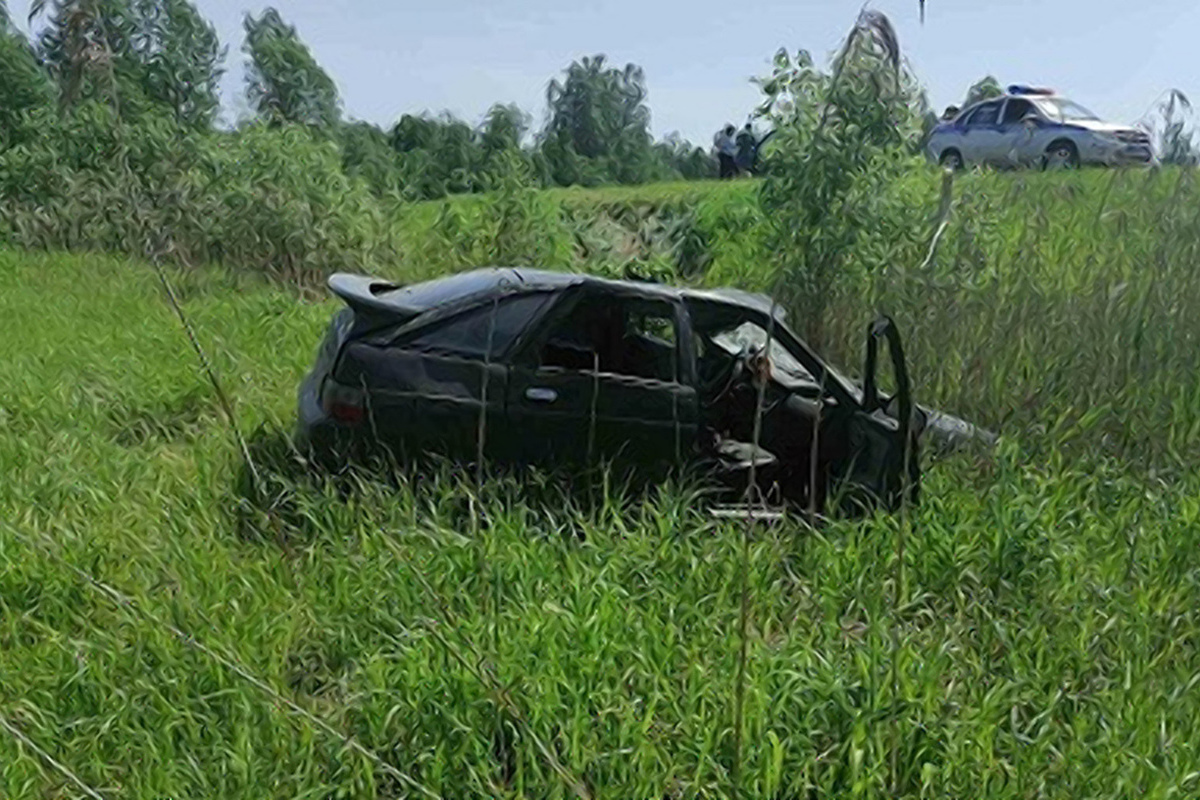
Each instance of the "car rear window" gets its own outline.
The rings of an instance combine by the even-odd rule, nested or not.
[[[489,354],[489,337],[491,342],[490,353],[492,357],[504,352],[535,317],[550,297],[546,292],[501,298],[497,303],[488,303],[432,324],[401,345],[417,349],[446,352],[473,358],[483,358]]]

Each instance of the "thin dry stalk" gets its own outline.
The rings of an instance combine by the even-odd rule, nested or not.
[[[827,375],[822,374],[818,399],[812,429],[812,437],[810,449],[810,481],[808,511],[808,520],[810,525],[816,523],[818,511],[818,507],[820,435],[820,430],[824,405],[823,399],[825,391]]]
[[[681,433],[678,408],[680,382],[679,355],[679,343],[677,342],[673,357],[673,375],[672,398],[672,412],[674,435],[675,462],[679,463],[682,454],[681,439]]]
[[[739,617],[739,655],[735,690],[734,731],[733,798],[740,798],[744,726],[744,706],[746,663],[748,657],[749,599],[749,587],[747,575],[750,550],[749,542],[753,524],[753,514],[748,512],[742,552],[742,581]],[[765,379],[759,384],[755,407],[751,460],[745,499],[748,507],[757,481],[757,455],[761,439],[761,429],[766,383]],[[784,276],[780,269],[773,283],[765,347],[763,353],[769,368],[771,347],[774,338],[778,295]],[[857,37],[870,22],[865,7],[847,38],[842,54],[849,53]],[[823,134],[832,104],[825,103],[813,136],[814,147]],[[845,57],[837,59],[828,92],[831,98],[842,77]],[[898,65],[898,51],[894,57]]]
[[[593,352],[592,389],[589,414],[589,424],[587,450],[587,465],[591,466],[595,453],[595,444],[597,420],[597,409],[599,386],[599,368],[598,353]]]
[[[484,478],[484,463],[487,428],[488,394],[489,385],[491,356],[494,340],[495,324],[499,298],[493,299],[485,357],[482,365],[481,388],[481,399],[477,435],[477,449],[476,480],[477,486],[482,486]]]
[[[732,796],[736,799],[741,796],[742,772],[742,755],[744,732],[744,710],[746,671],[748,656],[749,590],[748,573],[749,569],[751,532],[754,518],[752,511],[748,507],[746,517],[746,527],[742,539],[741,565],[739,570],[740,584],[739,627],[739,647],[735,691],[734,722],[734,757],[732,772],[733,789]],[[755,453],[751,453],[752,462],[751,471],[753,474]],[[749,492],[747,492],[747,504],[749,501]]]
[[[204,371],[217,396],[237,443],[253,483],[253,492],[256,497],[262,487],[261,477],[250,453],[247,442],[237,421],[230,398],[224,389],[195,333],[194,329],[178,300],[177,296],[158,259],[152,258],[150,262],[166,293],[169,303],[184,329],[186,335],[201,364]]]
[[[949,224],[949,219],[953,201],[953,194],[954,174],[952,170],[948,169],[943,172],[941,192],[936,228],[929,247],[927,255],[919,269],[923,271],[929,267],[935,257],[938,246]]]
[[[748,648],[749,610],[750,603],[748,574],[750,557],[750,543],[754,521],[754,515],[751,507],[757,486],[757,469],[759,445],[761,440],[762,414],[770,368],[770,350],[773,340],[777,307],[774,291],[769,316],[765,348],[762,355],[766,360],[766,370],[758,382],[752,441],[751,461],[744,500],[747,510],[745,529],[743,535],[740,571],[741,575],[739,621],[739,650],[735,691],[734,728],[733,798],[739,798],[741,791],[741,780],[744,731],[744,703]],[[759,493],[763,501],[763,510],[766,511],[766,497]]]
[[[481,399],[477,437],[476,486],[470,497],[472,533],[477,545],[482,547],[481,567],[485,584],[490,583],[492,588],[492,601],[489,605],[492,659],[496,660],[499,656],[500,599],[501,594],[497,571],[493,569],[494,555],[491,551],[494,535],[489,531],[485,542],[480,535],[479,521],[482,505],[476,506],[477,493],[482,490],[485,474],[485,449],[487,432],[488,394],[490,378],[490,368],[499,298],[495,297],[492,302],[487,343],[482,369],[481,384]],[[504,738],[503,721],[499,719],[495,735],[499,741]]]

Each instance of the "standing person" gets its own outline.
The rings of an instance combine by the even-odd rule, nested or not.
[[[735,142],[736,148],[736,165],[739,171],[749,173],[752,169],[754,164],[757,141],[750,122],[749,121],[737,135]]]
[[[733,125],[728,124],[714,136],[714,148],[718,157],[720,179],[733,178],[737,172],[737,167],[735,162],[736,148],[734,137],[736,130]]]

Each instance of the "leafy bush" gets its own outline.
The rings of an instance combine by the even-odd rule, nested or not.
[[[565,265],[570,261],[570,245],[558,205],[538,192],[533,184],[528,166],[521,153],[514,148],[497,153],[492,180],[493,191],[484,214],[490,240],[486,253],[492,263],[517,266],[522,265],[544,268]]]
[[[334,144],[296,125],[276,129],[257,125],[225,140],[209,139],[212,182],[208,192],[217,209],[217,224],[209,234],[213,255],[220,261],[266,272],[298,277],[317,275],[336,269],[371,269],[369,251],[383,224],[379,211],[365,186],[348,178],[342,170],[341,154]]]
[[[573,242],[561,204],[548,194],[535,188],[528,163],[520,151],[511,149],[493,155],[493,170],[485,178],[491,190],[485,194],[411,207],[400,213],[399,234],[405,245],[402,269],[406,278],[450,270],[487,266],[527,266],[539,268],[559,268],[573,266]]]
[[[233,266],[301,279],[333,269],[362,268],[379,227],[379,214],[365,187],[345,176],[337,146],[295,126],[270,129],[258,124],[233,134],[201,133],[180,129],[169,117],[143,117],[135,124],[123,122],[107,104],[86,103],[64,118],[45,110],[25,122],[39,133],[36,139],[0,152],[0,240],[22,247],[102,250],[166,258],[190,264],[218,259]]]
[[[761,191],[762,210],[771,227],[770,249],[774,258],[779,299],[793,306],[812,344],[822,346],[827,307],[838,282],[846,275],[845,258],[859,236],[889,211],[879,205],[887,187],[908,169],[913,142],[920,137],[920,117],[914,113],[916,84],[903,68],[895,33],[885,16],[864,10],[834,62],[831,74],[821,74],[805,51],[793,58],[784,50],[776,55],[773,74],[762,83],[766,97],[764,111],[773,121],[776,132],[767,163],[767,176]]]

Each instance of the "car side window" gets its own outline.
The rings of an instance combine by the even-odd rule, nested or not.
[[[495,303],[490,302],[428,326],[402,345],[415,349],[446,352],[473,358],[486,358],[489,353],[489,338],[491,356],[504,352],[535,316],[548,299],[546,294],[528,294],[503,298]]]
[[[976,127],[991,126],[996,124],[1000,108],[1000,104],[996,102],[982,104],[970,117],[967,121],[968,127]]]
[[[675,383],[679,374],[679,333],[673,305],[662,301],[594,296],[584,298],[568,315],[554,326],[539,353],[539,366],[619,375]]]
[[[678,382],[678,340],[675,317],[671,306],[664,303],[628,308],[624,320],[624,335],[622,341],[622,366],[625,374],[668,382]]]
[[[1027,100],[1019,98],[1010,98],[1006,103],[1003,114],[1002,124],[1007,125],[1019,124],[1026,116],[1034,112],[1033,105]]]

